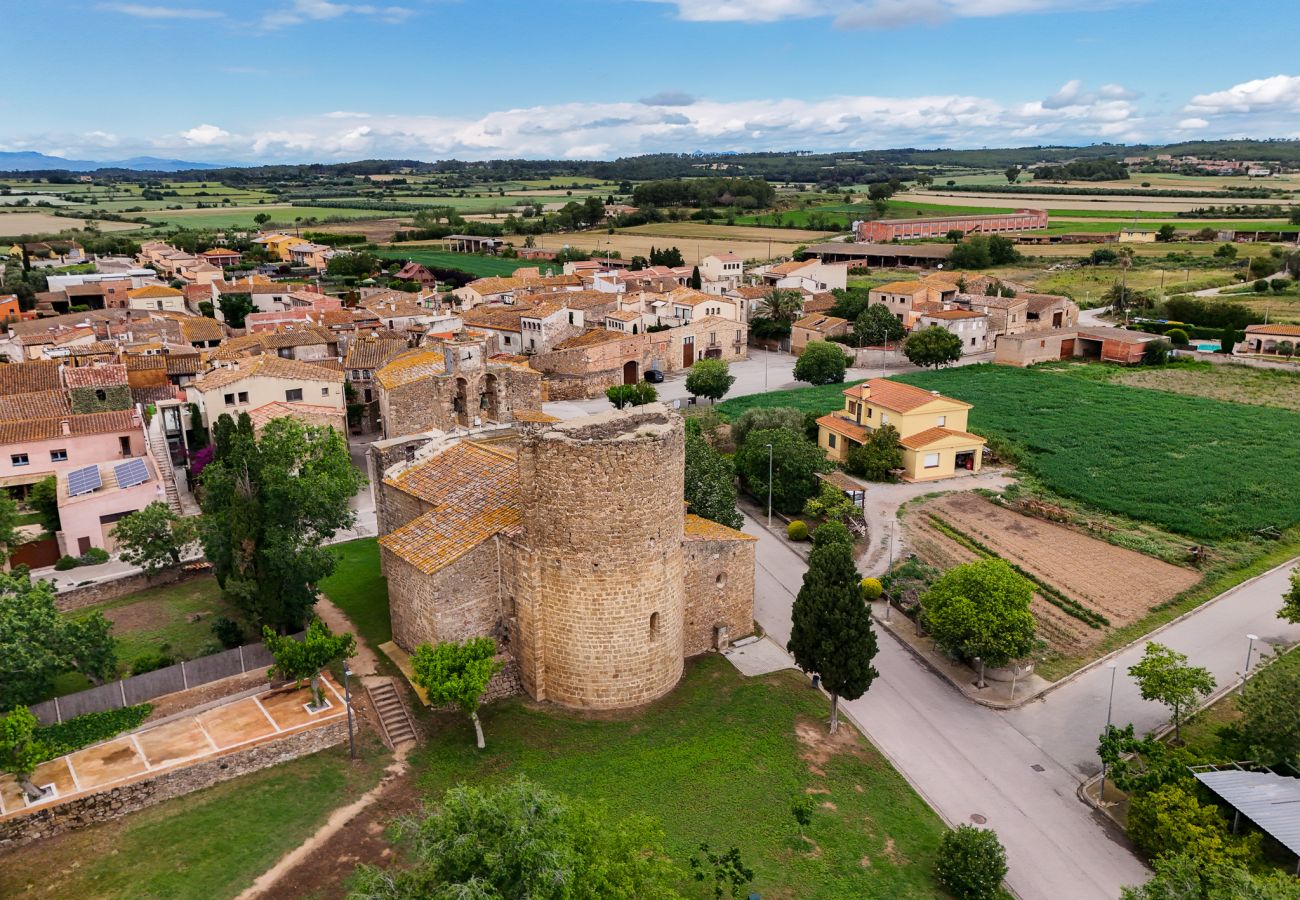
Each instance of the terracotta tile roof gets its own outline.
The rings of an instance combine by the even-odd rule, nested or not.
[[[516,409],[512,411],[512,415],[515,421],[523,423],[540,424],[548,424],[562,421],[558,418],[539,410],[529,409]]]
[[[296,418],[309,424],[329,424],[341,429],[344,411],[336,407],[296,402],[274,401],[249,411],[250,418],[255,429],[259,430],[274,419],[287,417]]]
[[[445,360],[441,352],[420,348],[400,353],[374,372],[374,380],[387,391],[431,376],[445,374]]]
[[[140,427],[131,410],[117,410],[105,412],[4,422],[0,422],[0,444],[19,443],[54,439],[64,435],[63,423],[68,422],[70,435],[88,435],[131,431]]]
[[[829,414],[816,419],[818,425],[836,433],[849,438],[858,443],[865,443],[870,438],[870,431],[864,427],[834,414]]]
[[[235,360],[259,353],[263,350],[263,345],[259,334],[250,334],[229,339],[225,341],[211,353],[213,359],[222,361]]]
[[[470,282],[465,287],[481,295],[488,295],[502,293],[511,293],[517,289],[522,288],[525,284],[524,279],[496,277],[486,277]]]
[[[130,299],[158,299],[184,297],[183,291],[162,285],[150,285],[126,292]]]
[[[181,320],[179,324],[181,335],[186,342],[199,342],[222,341],[225,336],[224,328],[216,320],[203,316],[192,316]]]
[[[931,290],[932,286],[920,281],[897,281],[872,287],[868,293],[878,293],[904,294],[912,296]]]
[[[615,303],[618,295],[607,292],[591,290],[593,291],[572,291],[563,293],[556,301],[562,304],[569,309],[586,311]]]
[[[467,441],[462,441],[435,457],[407,469],[396,477],[384,481],[431,504],[432,509],[379,539],[380,545],[424,573],[433,573],[452,563],[492,536],[521,522],[517,463],[509,454]]]
[[[573,337],[566,339],[555,345],[554,350],[564,350],[594,346],[611,341],[628,339],[630,336],[623,333],[600,328],[593,328]]]
[[[1022,304],[1028,304],[1025,299],[1019,296],[1015,297],[1008,297],[981,295],[967,293],[957,295],[957,299],[961,302],[967,303],[973,307],[984,307],[994,309],[1007,309]]]
[[[830,292],[816,293],[806,301],[803,306],[803,312],[806,314],[819,313],[826,313],[835,305],[837,301],[834,295]]]
[[[669,293],[666,298],[674,304],[693,307],[711,301],[731,302],[726,298],[718,296],[705,294],[690,288],[680,288]]]
[[[1280,324],[1273,324],[1269,325],[1259,324],[1247,326],[1245,330],[1248,333],[1261,333],[1273,335],[1291,336],[1300,337],[1300,325]]]
[[[69,330],[59,333],[53,336],[53,343],[56,345],[62,345],[95,337],[95,330],[91,327],[84,327]]]
[[[747,300],[756,300],[764,298],[770,294],[772,289],[768,286],[740,285],[727,292],[727,293],[736,295]]]
[[[133,402],[146,405],[164,400],[184,399],[178,395],[178,388],[168,384],[162,385],[134,386],[130,389]]]
[[[31,419],[59,417],[71,415],[71,408],[67,394],[62,390],[57,389],[0,397],[0,421],[19,421]]]
[[[344,380],[342,371],[332,371],[324,367],[296,360],[281,359],[277,356],[261,355],[240,362],[233,366],[218,368],[200,377],[194,385],[197,390],[204,392],[221,388],[247,378],[256,377],[322,381],[339,383]]]
[[[487,305],[477,306],[462,313],[461,317],[465,327],[485,328],[502,331],[521,332],[520,319],[527,311],[516,307]]]
[[[848,320],[819,313],[815,313],[797,320],[793,326],[809,330],[826,331],[839,327],[849,325]]]
[[[344,365],[348,369],[376,369],[381,367],[394,357],[408,349],[408,344],[403,340],[379,339],[366,337],[352,342],[349,348]]]
[[[336,343],[338,339],[334,333],[326,329],[309,326],[282,326],[271,332],[260,332],[255,335],[264,349],[270,350],[293,347],[325,345]]]
[[[148,354],[128,353],[123,355],[122,362],[128,372],[143,371],[149,371],[166,368],[166,356],[162,354]]]
[[[67,348],[67,356],[75,358],[94,356],[111,356],[116,354],[118,350],[117,346],[113,343],[101,341],[96,341],[89,344],[71,346]]]
[[[683,535],[684,540],[721,541],[757,541],[757,537],[701,517],[688,512],[685,516]]]
[[[52,361],[33,361],[0,365],[0,396],[3,396],[62,388],[59,363]]]
[[[792,274],[816,262],[818,260],[812,259],[801,261],[792,261],[780,264],[769,269],[767,274],[784,275]]]
[[[618,321],[627,322],[637,321],[641,319],[641,314],[628,310],[614,310],[607,313],[604,317]]]
[[[916,450],[926,447],[948,438],[959,438],[983,446],[986,442],[984,438],[967,432],[941,427],[934,427],[900,439],[900,443],[906,448]]]
[[[64,372],[65,385],[69,388],[106,387],[124,385],[128,383],[127,372],[127,366],[120,364],[108,364],[68,368]]]
[[[168,375],[196,375],[202,369],[201,358],[198,354],[168,354],[163,357],[165,363],[165,367]]]
[[[970,404],[924,390],[901,382],[878,378],[846,390],[845,393],[867,401],[874,405],[900,413],[910,412],[934,401],[942,401],[947,404],[970,408]],[[862,389],[865,385],[867,395],[863,396]],[[856,394],[849,393],[857,390]]]
[[[522,355],[503,353],[497,353],[487,358],[488,365],[499,366],[509,366],[517,370],[540,377],[541,373],[531,366],[530,358]]]

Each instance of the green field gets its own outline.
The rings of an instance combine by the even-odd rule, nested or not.
[[[789,670],[760,678],[743,678],[724,658],[711,654],[688,663],[688,672],[673,694],[630,715],[585,715],[515,699],[487,706],[482,714],[487,750],[475,750],[472,727],[464,716],[443,717],[414,760],[423,788],[434,797],[458,782],[495,783],[523,774],[551,789],[602,804],[614,818],[646,813],[662,822],[669,854],[682,866],[703,840],[719,851],[737,846],[745,863],[757,872],[751,890],[770,898],[930,898],[942,896],[932,877],[933,860],[944,826],[885,759],[851,728],[832,741],[827,734],[828,702],[802,676]],[[788,810],[792,795],[813,793],[819,805],[804,843]],[[689,897],[705,897],[697,887],[682,885]]]
[[[376,538],[367,538],[335,545],[330,549],[338,561],[334,574],[320,582],[320,590],[345,613],[368,644],[374,649],[392,640],[392,631],[388,601],[387,581],[380,572],[378,547]]]
[[[377,783],[389,754],[364,728],[360,763],[349,763],[346,747],[335,748],[274,766],[156,806],[112,822],[45,839],[9,855],[0,869],[0,897],[94,898],[98,900],[136,900],[140,898],[223,898],[235,897],[282,856],[300,845],[322,825],[332,809],[350,802]]]
[[[1282,409],[1267,408],[1065,377],[1046,371],[979,365],[902,376],[898,379],[972,403],[970,428],[1014,447],[1021,465],[1058,493],[1192,537],[1213,540],[1270,526],[1285,528],[1300,521],[1300,440],[1300,414]]]
[[[204,209],[164,210],[141,213],[151,222],[165,225],[195,228],[256,228],[255,216],[265,213],[272,216],[272,223],[291,226],[296,218],[315,218],[319,223],[332,218],[339,221],[401,217],[409,217],[409,213],[351,208],[338,208],[278,205],[264,205],[225,210],[218,208]]]
[[[510,276],[517,268],[539,266],[557,270],[561,268],[552,263],[548,264],[544,261],[533,261],[457,253],[420,246],[394,245],[380,246],[379,253],[384,257],[409,259],[424,265],[458,269],[480,277]]]

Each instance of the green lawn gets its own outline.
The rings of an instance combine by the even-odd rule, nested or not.
[[[558,271],[560,267],[543,261],[534,261],[449,252],[422,246],[395,245],[383,245],[379,251],[383,257],[408,259],[424,265],[458,269],[480,277],[499,276],[510,276],[517,268],[538,266],[554,268]]]
[[[134,900],[141,898],[225,898],[237,895],[281,856],[303,843],[325,820],[331,810],[353,800],[378,782],[388,753],[374,738],[361,742],[362,762],[350,765],[345,746],[324,751],[171,800],[122,819],[48,839],[9,854],[0,868],[0,896]]]
[[[842,391],[847,387],[858,382],[847,382],[842,384],[833,384],[804,388],[798,388],[743,396],[727,400],[717,405],[717,410],[729,420],[733,420],[749,409],[759,407],[792,407],[804,412],[814,412],[820,415],[843,408],[844,402]]]
[[[945,826],[878,753],[851,729],[832,744],[827,735],[828,702],[791,671],[745,680],[722,657],[706,656],[688,665],[688,674],[672,695],[645,709],[623,715],[581,716],[515,699],[489,706],[483,713],[487,750],[475,750],[471,725],[463,716],[447,717],[415,759],[422,786],[434,797],[458,782],[498,782],[522,773],[554,790],[603,804],[614,818],[647,813],[662,822],[670,855],[683,864],[702,840],[721,850],[736,846],[757,875],[752,890],[771,898],[930,898],[941,895],[932,877],[933,860]],[[817,847],[802,843],[788,807],[792,796],[811,791],[821,805],[807,834]],[[684,885],[690,896],[702,896],[696,887]]]
[[[331,548],[338,560],[334,574],[320,583],[320,590],[346,614],[372,649],[392,640],[392,632],[386,579],[380,574],[378,545],[376,538],[366,538],[336,545]]]

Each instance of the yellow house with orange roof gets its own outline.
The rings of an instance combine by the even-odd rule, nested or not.
[[[269,254],[276,256],[282,261],[287,262],[293,261],[291,251],[295,246],[307,244],[311,242],[299,237],[282,233],[272,233],[255,238],[252,243],[262,245]]]
[[[887,379],[872,379],[844,390],[845,401],[843,410],[818,418],[818,444],[832,461],[843,464],[852,448],[866,443],[877,429],[889,425],[897,430],[903,450],[903,478],[907,481],[928,481],[951,477],[959,471],[979,472],[985,439],[966,431],[970,404],[910,385]]]

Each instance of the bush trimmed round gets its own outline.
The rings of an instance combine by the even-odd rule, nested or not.
[[[1190,342],[1190,336],[1186,330],[1179,328],[1172,328],[1165,333],[1165,337],[1175,346],[1187,346]]]
[[[865,577],[860,583],[864,598],[868,601],[873,601],[879,599],[883,594],[883,587],[879,579],[872,577]]]
[[[808,539],[809,533],[807,525],[803,521],[795,520],[790,523],[787,527],[787,537],[793,541],[804,541]]]
[[[958,829],[945,834],[940,845],[936,866],[938,880],[957,900],[993,900],[1001,896],[1001,883],[1007,872],[1006,854],[995,832],[962,824]]]
[[[854,541],[852,534],[843,523],[836,521],[828,521],[816,528],[812,535],[812,542],[815,547],[820,547],[835,543],[841,543],[852,548]]]

